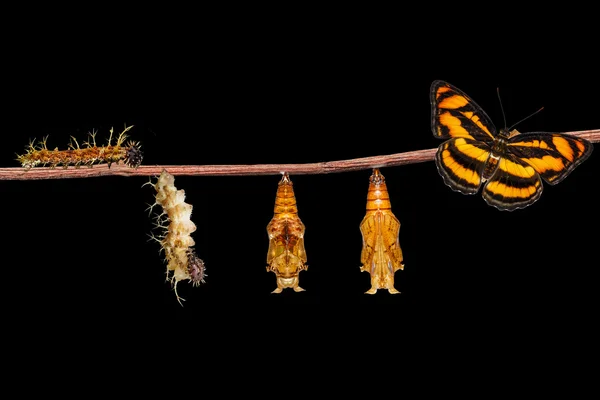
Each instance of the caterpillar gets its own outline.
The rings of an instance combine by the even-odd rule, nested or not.
[[[160,205],[163,211],[155,216],[155,225],[164,231],[159,236],[151,235],[151,238],[159,242],[167,263],[166,280],[171,282],[178,302],[182,304],[182,299],[177,292],[177,285],[180,280],[191,280],[193,287],[205,282],[206,274],[204,261],[198,257],[194,250],[195,240],[189,235],[196,230],[196,225],[191,221],[192,205],[185,203],[185,191],[174,186],[174,176],[163,169],[160,175],[155,183],[149,182],[156,190],[155,203],[149,207],[151,211],[154,206]]]
[[[284,288],[291,288],[298,293],[305,290],[299,286],[299,273],[308,269],[304,240],[305,226],[298,216],[298,211],[292,182],[287,172],[284,172],[277,189],[273,217],[267,226],[269,245],[267,257],[267,272],[274,272],[277,280],[277,288],[271,293],[281,293]]]
[[[39,143],[35,144],[35,139],[29,143],[24,154],[17,155],[17,159],[25,169],[30,169],[37,166],[49,166],[52,168],[59,166],[66,168],[71,165],[78,169],[82,164],[91,167],[95,164],[107,163],[109,168],[113,162],[118,164],[121,160],[126,165],[132,168],[136,168],[142,163],[143,155],[140,142],[131,141],[125,142],[128,137],[127,133],[134,125],[124,128],[117,138],[116,144],[112,145],[111,143],[113,132],[113,128],[110,129],[110,135],[106,146],[97,146],[95,137],[98,131],[93,131],[89,134],[89,140],[83,143],[83,147],[80,147],[76,139],[72,135],[68,150],[48,149],[47,144],[48,136],[44,137]]]
[[[371,287],[365,294],[375,294],[378,289],[387,289],[389,293],[394,294],[401,293],[394,286],[394,275],[396,271],[404,269],[403,255],[399,241],[400,222],[392,212],[389,196],[384,177],[376,167],[370,177],[367,198],[366,214],[360,225],[363,245],[361,255],[362,266],[359,270],[369,272],[371,276]]]

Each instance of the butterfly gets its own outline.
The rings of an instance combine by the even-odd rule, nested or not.
[[[500,210],[511,211],[524,208],[536,202],[541,196],[543,189],[542,179],[552,186],[562,181],[580,164],[589,157],[593,149],[592,143],[584,139],[562,133],[537,132],[521,133],[515,130],[511,131],[505,128],[498,131],[484,110],[460,89],[442,80],[437,80],[432,83],[430,92],[431,112],[431,125],[434,137],[446,140],[438,147],[435,157],[436,166],[446,185],[453,190],[466,194],[476,194],[483,185],[482,196],[488,204]]]

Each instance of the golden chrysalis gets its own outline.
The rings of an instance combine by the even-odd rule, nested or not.
[[[371,276],[371,288],[365,293],[374,295],[378,289],[386,289],[392,294],[400,293],[394,286],[394,275],[397,270],[404,269],[403,256],[399,241],[400,222],[392,212],[389,196],[384,177],[380,172],[378,168],[374,168],[370,177],[367,197],[366,214],[360,225],[360,230],[362,235],[361,270],[369,272]]]
[[[274,209],[274,215],[267,227],[269,242],[266,271],[275,273],[277,280],[277,288],[271,293],[281,293],[284,288],[292,288],[295,292],[305,291],[299,285],[299,273],[307,269],[307,261],[304,243],[305,226],[298,216],[298,211],[292,182],[287,172],[284,172],[282,178],[278,184]]]

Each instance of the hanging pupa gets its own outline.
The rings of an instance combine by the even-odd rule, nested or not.
[[[364,293],[375,294],[378,289],[386,289],[392,294],[400,293],[394,286],[394,275],[396,271],[404,269],[403,256],[399,241],[400,222],[392,212],[390,199],[384,177],[380,172],[378,168],[374,168],[370,177],[367,197],[366,214],[360,225],[360,230],[362,235],[361,270],[369,272],[371,276],[371,288]]]
[[[276,277],[277,287],[272,293],[281,293],[284,288],[291,288],[298,293],[305,290],[299,286],[299,273],[307,269],[304,239],[305,226],[298,216],[298,211],[292,182],[285,171],[278,185],[275,201],[274,215],[267,227],[269,242],[266,271],[275,273]]]

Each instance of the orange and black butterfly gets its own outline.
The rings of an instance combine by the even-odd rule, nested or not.
[[[515,130],[502,129],[498,131],[484,110],[462,91],[445,81],[437,80],[431,84],[430,96],[432,111],[432,130],[435,137],[445,140],[438,148],[435,158],[437,168],[444,181],[451,189],[466,194],[476,194],[483,184],[482,196],[488,204],[502,210],[510,211],[527,207],[539,199],[543,189],[542,179],[553,185],[558,183],[568,176],[576,167],[589,157],[593,149],[592,144],[587,140],[562,133],[534,132],[520,133]]]

